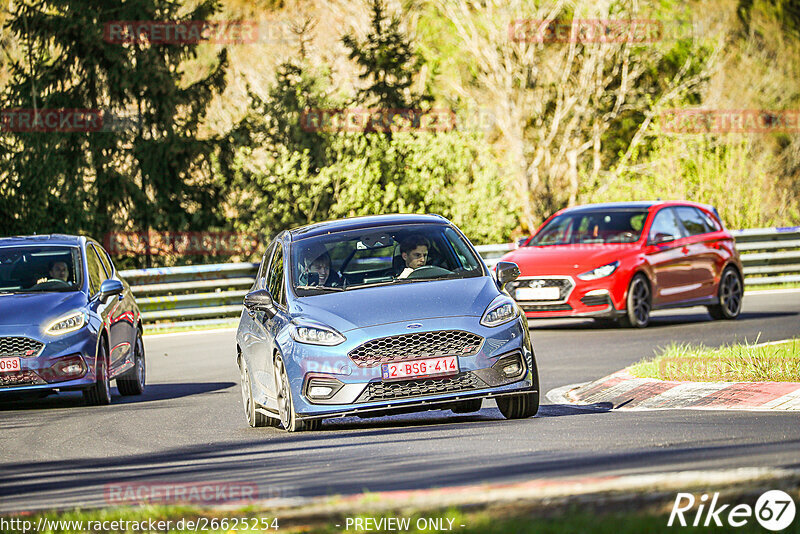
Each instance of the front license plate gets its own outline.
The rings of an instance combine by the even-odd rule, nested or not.
[[[516,289],[515,296],[516,300],[523,301],[560,300],[560,291],[558,287],[543,287],[541,288],[520,288]]]
[[[12,372],[21,370],[21,365],[20,358],[16,357],[12,358],[0,358],[0,373],[5,372]]]
[[[382,364],[382,378],[388,380],[418,377],[425,377],[441,375],[450,375],[459,373],[458,358],[455,356],[448,356],[421,360],[384,364]]]

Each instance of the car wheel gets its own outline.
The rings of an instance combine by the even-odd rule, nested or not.
[[[121,395],[125,396],[140,395],[144,392],[146,380],[146,367],[145,354],[141,331],[137,330],[136,339],[134,349],[134,368],[117,378],[116,383],[118,389]]]
[[[644,328],[649,324],[652,305],[652,298],[650,286],[646,278],[643,274],[639,273],[633,277],[628,290],[626,314],[621,318],[621,324],[627,327]]]
[[[250,378],[250,374],[244,359],[239,357],[240,381],[243,406],[246,418],[250,427],[255,427],[278,426],[279,422],[277,419],[271,418],[257,411],[257,407],[252,394],[252,386]]]
[[[532,370],[532,377],[533,387],[536,391],[531,393],[527,393],[510,396],[499,397],[495,400],[502,415],[507,419],[515,419],[528,418],[534,416],[538,413],[540,402],[538,368],[534,359]]]
[[[293,398],[287,373],[281,357],[277,356],[275,360],[275,364],[274,368],[275,372],[278,410],[280,415],[280,422],[284,429],[289,432],[294,432],[308,430],[316,430],[320,427],[321,421],[319,420],[304,421],[297,418],[294,408]]]
[[[738,317],[741,311],[743,295],[743,285],[741,277],[734,268],[728,267],[724,271],[720,280],[718,292],[718,300],[719,304],[708,306],[708,312],[714,320],[733,319]]]
[[[476,412],[480,410],[482,406],[482,399],[473,399],[460,402],[451,407],[451,412],[458,414],[464,414]]]
[[[96,358],[96,371],[95,384],[84,390],[83,393],[84,399],[87,405],[94,406],[109,405],[111,401],[110,381],[108,377],[107,360],[107,351],[104,340],[100,340]]]

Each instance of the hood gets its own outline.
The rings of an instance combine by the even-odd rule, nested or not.
[[[71,311],[85,306],[87,302],[86,296],[81,291],[73,291],[69,292],[50,292],[36,293],[0,294],[0,326],[26,326],[43,324]]]
[[[501,260],[514,262],[518,264],[523,276],[551,274],[578,274],[624,258],[639,249],[638,244],[571,245],[558,245],[538,247],[522,247],[506,254]]]
[[[328,325],[343,333],[349,330],[393,322],[412,321],[441,317],[466,316],[481,316],[491,301],[500,293],[493,279],[487,276],[471,278],[419,282],[358,289],[299,298],[293,302],[291,313],[297,317],[305,317]]]

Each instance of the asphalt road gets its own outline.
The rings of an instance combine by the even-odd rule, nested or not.
[[[153,483],[232,482],[256,484],[261,498],[326,495],[484,483],[501,483],[552,477],[573,477],[735,467],[800,467],[800,414],[718,411],[593,412],[544,403],[537,418],[507,422],[489,401],[478,414],[456,415],[443,411],[365,420],[355,418],[328,420],[319,432],[288,434],[273,428],[249,429],[242,413],[232,331],[146,337],[149,383],[145,396],[125,399],[116,394],[109,407],[85,407],[79,394],[63,394],[28,403],[0,403],[0,512],[108,504],[108,485]],[[605,376],[672,342],[702,342],[710,346],[737,341],[770,341],[800,335],[800,292],[746,296],[741,319],[731,322],[711,322],[702,309],[656,313],[652,326],[644,330],[599,328],[589,321],[531,322],[543,390]]]

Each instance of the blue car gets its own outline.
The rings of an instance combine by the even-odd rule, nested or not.
[[[96,242],[85,237],[62,235],[0,238],[0,400],[36,396],[45,396],[54,392],[80,390],[89,405],[108,405],[111,401],[110,380],[115,379],[120,395],[140,395],[145,387],[145,359],[140,313],[127,283],[120,278],[107,252]]]
[[[494,277],[466,237],[447,219],[434,215],[387,215],[354,218],[309,225],[280,233],[267,248],[254,285],[245,297],[236,340],[244,410],[249,426],[281,426],[288,431],[317,429],[324,418],[358,415],[363,417],[444,408],[460,414],[478,411],[484,398],[494,398],[505,418],[524,418],[536,415],[539,405],[539,377],[525,314],[503,288],[520,274],[515,263],[499,262]]]

